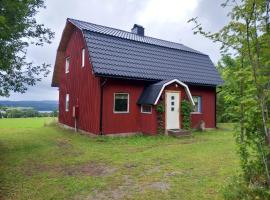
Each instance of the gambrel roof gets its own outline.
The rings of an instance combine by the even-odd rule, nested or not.
[[[216,86],[223,83],[217,70],[210,59],[209,56],[186,46],[185,45],[145,36],[141,36],[134,33],[81,21],[73,19],[66,20],[71,23],[82,31],[86,43],[93,68],[94,74],[98,76],[119,78],[145,80],[157,81],[177,79],[187,84],[206,85]]]

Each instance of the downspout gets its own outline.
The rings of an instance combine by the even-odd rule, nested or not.
[[[101,81],[100,96],[100,118],[99,131],[99,135],[103,135],[103,90],[105,85],[107,81],[106,77],[102,83]]]

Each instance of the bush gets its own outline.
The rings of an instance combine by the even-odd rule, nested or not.
[[[158,134],[164,134],[165,131],[164,126],[163,118],[163,114],[165,111],[164,105],[163,101],[160,101],[158,105],[156,106],[156,110],[158,114],[157,118],[158,128]]]
[[[183,118],[182,123],[183,121],[183,127],[185,130],[189,130],[191,126],[190,114],[192,111],[192,106],[190,102],[186,100],[183,100],[181,103],[181,110]]]
[[[224,187],[223,191],[224,199],[227,200],[269,200],[270,198],[270,190],[269,188],[253,184],[249,184],[249,186],[244,180],[242,176],[238,176],[240,177],[234,177],[228,185]]]

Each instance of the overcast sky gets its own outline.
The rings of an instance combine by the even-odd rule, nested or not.
[[[56,52],[66,20],[68,17],[87,21],[98,24],[130,31],[134,23],[140,24],[145,27],[145,35],[176,42],[178,42],[205,53],[209,55],[213,62],[216,63],[220,57],[218,44],[214,44],[210,41],[192,33],[192,24],[187,23],[188,19],[197,16],[207,30],[216,31],[220,29],[226,22],[226,11],[219,5],[225,0],[44,0],[47,8],[41,10],[37,16],[37,20],[53,30],[56,34],[52,44],[41,47],[31,47],[28,51],[28,59],[38,64],[45,62],[52,65],[52,72],[55,60]],[[13,94],[8,98],[0,98],[0,100],[58,100],[58,94],[57,88],[50,88],[52,73],[35,86],[30,88],[25,94]]]

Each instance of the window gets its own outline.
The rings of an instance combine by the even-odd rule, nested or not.
[[[83,47],[82,52],[82,67],[86,66],[85,65],[85,49]]]
[[[69,94],[66,94],[65,103],[65,110],[68,111],[69,111]]]
[[[70,58],[68,58],[70,57],[66,58],[65,69],[65,73],[69,73],[70,65]]]
[[[129,94],[125,93],[115,93],[114,96],[114,112],[117,113],[128,113],[129,111]]]
[[[193,96],[193,99],[195,104],[194,108],[194,112],[198,112],[201,113],[202,111],[202,97],[198,96]]]
[[[150,105],[141,105],[141,113],[152,113],[152,106]]]

